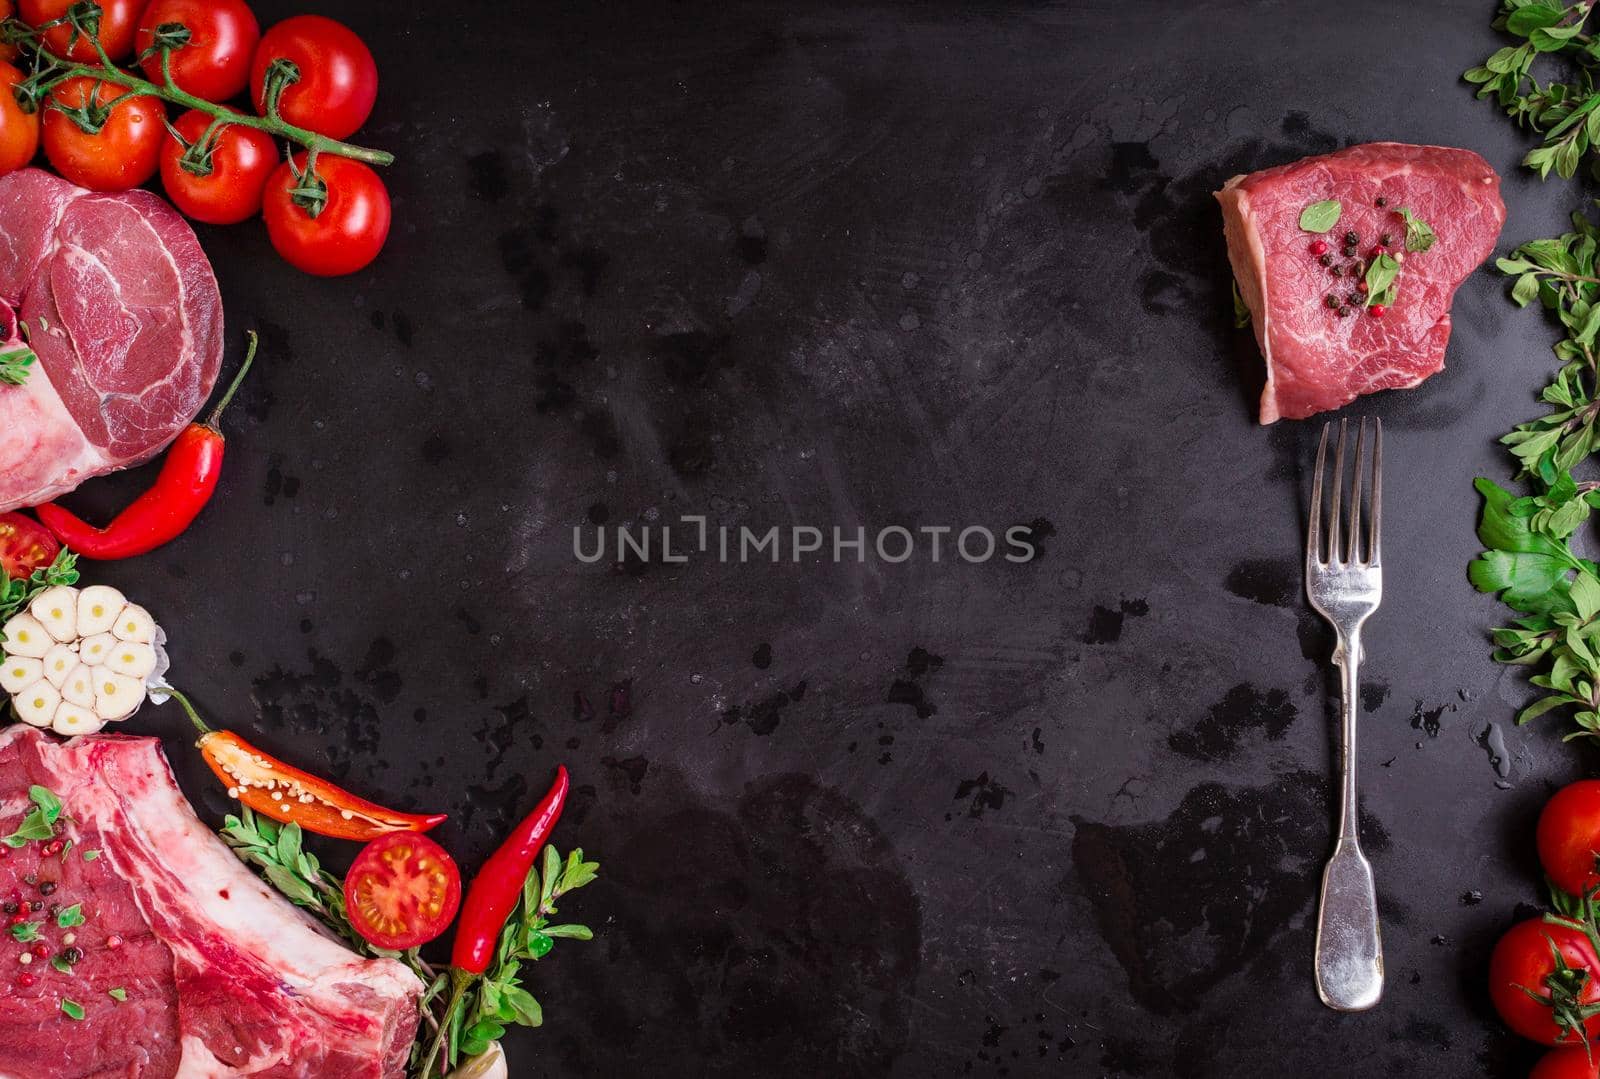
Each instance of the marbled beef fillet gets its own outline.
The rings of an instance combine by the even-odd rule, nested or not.
[[[1442,369],[1451,326],[1450,307],[1457,286],[1491,254],[1505,217],[1498,176],[1482,157],[1464,149],[1375,142],[1233,178],[1216,195],[1222,207],[1229,258],[1268,369],[1260,409],[1260,423],[1302,418],[1344,405],[1367,392],[1413,386]],[[1350,267],[1369,258],[1382,235],[1390,234],[1393,248],[1404,253],[1405,223],[1398,211],[1402,206],[1427,223],[1438,237],[1429,250],[1404,254],[1395,300],[1377,318],[1362,304],[1347,303],[1360,278]],[[1308,205],[1336,199],[1343,208],[1338,223],[1324,236],[1301,230],[1299,217]],[[1359,237],[1354,257],[1344,254],[1346,232]],[[1326,261],[1311,252],[1319,239],[1328,246]]]
[[[22,347],[17,320],[26,322],[37,361],[23,386],[0,385],[0,511],[44,502],[69,491],[88,478],[142,462],[163,449],[199,412],[216,379],[222,355],[222,306],[212,269],[192,230],[176,211],[151,192],[93,193],[46,172],[29,167],[0,177],[0,352]]]
[[[399,1079],[418,1024],[419,981],[405,966],[387,959],[363,959],[322,933],[305,915],[261,882],[194,814],[174,781],[156,738],[89,735],[64,742],[20,724],[0,733],[0,834],[12,834],[32,807],[28,787],[35,784],[54,792],[65,806],[58,838],[73,842],[64,852],[34,840],[0,858],[0,898],[44,901],[45,909],[30,916],[47,956],[23,966],[18,958],[29,945],[0,932],[0,1079],[215,1079],[244,1076],[275,1079]],[[80,907],[83,924],[62,928],[50,907]],[[82,953],[68,974],[49,961],[72,947]]]

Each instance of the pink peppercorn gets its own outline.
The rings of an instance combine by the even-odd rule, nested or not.
[[[1372,304],[1369,309],[1369,314],[1375,318],[1381,318],[1385,313],[1386,309],[1385,305],[1379,304]]]
[[[29,988],[35,985],[37,981],[36,976],[28,972],[23,972],[16,977],[16,984],[21,988]]]
[[[49,947],[45,943],[41,942],[34,945],[31,950],[33,955],[42,959],[47,957],[50,953]]]
[[[1311,254],[1319,256],[1328,252],[1328,246],[1326,242],[1320,239],[1312,242],[1309,249]]]
[[[120,947],[123,942],[122,938],[116,934],[110,934],[105,941],[105,946],[109,949],[115,949]]]

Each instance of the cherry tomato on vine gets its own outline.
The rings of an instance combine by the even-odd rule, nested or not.
[[[169,68],[174,82],[183,91],[212,102],[223,102],[240,94],[248,83],[252,58],[261,34],[256,17],[244,0],[152,0],[138,21],[135,46],[141,55],[156,42],[155,28],[178,23],[189,31],[187,42],[170,50]],[[139,61],[147,79],[163,85],[162,57],[159,49]]]
[[[160,169],[164,189],[178,209],[193,219],[212,224],[231,224],[243,221],[260,211],[266,182],[278,164],[277,146],[271,136],[260,130],[236,124],[227,124],[207,138],[213,117],[196,109],[181,115],[173,125],[183,141],[168,133],[161,148]],[[186,162],[207,171],[201,174],[186,166]]]
[[[1583,1011],[1600,1001],[1600,956],[1586,934],[1562,924],[1550,924],[1536,918],[1516,924],[1499,939],[1491,956],[1489,970],[1489,992],[1495,1008],[1508,1027],[1520,1036],[1549,1045],[1577,1045],[1600,1034],[1600,1014],[1584,1016]]]
[[[402,951],[436,939],[448,928],[459,907],[462,887],[459,872],[451,856],[433,840],[413,832],[395,832],[380,837],[364,847],[354,860],[344,882],[345,907],[352,925],[363,938],[382,948]]]
[[[37,569],[48,566],[52,563],[60,550],[61,544],[44,526],[30,517],[17,512],[0,513],[0,583],[6,578],[21,579],[28,577]]]
[[[40,139],[41,117],[37,111],[30,113],[23,110],[12,91],[14,86],[25,79],[24,73],[10,63],[0,62],[0,175],[27,165],[35,157]]]
[[[378,84],[377,69],[370,50],[352,30],[334,20],[318,15],[299,15],[274,25],[263,35],[252,62],[250,80],[252,101],[260,114],[267,115],[265,93],[269,68],[279,59],[293,64],[299,79],[283,87],[278,100],[279,113],[286,122],[341,140],[354,133],[367,119],[375,101]]]
[[[293,192],[304,184],[305,153],[279,165],[268,181],[263,204],[263,214],[272,245],[285,260],[301,270],[321,277],[352,273],[368,265],[381,250],[389,232],[391,213],[390,198],[382,181],[371,167],[352,159],[325,154],[317,156],[316,172],[326,190],[326,200],[315,217]]]
[[[141,8],[140,0],[96,0],[101,9],[97,37],[112,60],[120,60],[132,51],[136,24]],[[92,42],[66,22],[44,31],[43,40],[49,51],[60,57],[84,63],[95,63],[100,58]],[[18,0],[20,17],[34,27],[63,18],[76,0]]]
[[[1566,892],[1580,896],[1589,890],[1600,886],[1600,795],[1600,780],[1582,780],[1564,787],[1549,800],[1541,813],[1536,833],[1537,847],[1541,863],[1552,881]]]
[[[1591,1054],[1582,1048],[1552,1050],[1544,1055],[1530,1073],[1529,1079],[1597,1079],[1600,1075],[1600,1053]]]
[[[121,97],[128,92],[122,87],[85,76],[69,78],[51,90],[43,121],[43,140],[46,157],[60,174],[78,185],[98,191],[119,191],[135,187],[149,179],[156,171],[165,134],[163,105],[159,99],[146,95]],[[80,126],[80,118],[92,131]]]

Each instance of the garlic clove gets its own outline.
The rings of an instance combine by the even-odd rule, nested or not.
[[[92,709],[81,707],[68,702],[64,702],[58,706],[50,725],[55,732],[67,736],[94,733],[102,729],[105,723]]]
[[[81,590],[78,600],[77,629],[81,638],[111,631],[117,617],[127,605],[126,597],[117,589],[103,585],[92,585]]]
[[[63,643],[54,645],[42,660],[44,677],[59,690],[71,670],[80,665],[77,651],[72,645]]]
[[[126,642],[118,642],[111,650],[105,664],[105,668],[143,682],[155,668],[157,659],[152,645]]]
[[[95,711],[101,718],[109,721],[124,718],[133,712],[144,699],[145,687],[139,680],[102,669],[94,673],[95,701]]]
[[[84,709],[93,709],[96,703],[95,682],[96,670],[79,662],[69,672],[59,688],[64,701]]]
[[[153,619],[145,609],[135,604],[128,604],[118,616],[111,632],[119,639],[124,641],[148,644],[155,639],[156,628]]]
[[[105,663],[119,643],[116,638],[109,633],[102,633],[85,639],[80,643],[79,652],[80,658],[83,663],[90,666],[98,666]]]
[[[0,668],[0,687],[10,694],[15,694],[33,683],[44,678],[43,660],[19,656],[6,656]]]
[[[19,718],[33,726],[46,727],[51,725],[56,710],[61,702],[60,694],[49,682],[40,680],[13,697],[13,708]]]
[[[56,586],[47,589],[37,595],[30,604],[29,611],[44,627],[57,642],[70,642],[78,639],[77,622],[78,590],[67,586]]]
[[[41,623],[29,613],[14,615],[0,632],[4,637],[3,648],[7,654],[42,659],[56,641]]]

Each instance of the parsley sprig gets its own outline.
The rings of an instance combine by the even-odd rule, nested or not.
[[[1600,446],[1600,401],[1597,397],[1596,337],[1600,332],[1600,276],[1596,275],[1597,227],[1581,214],[1576,214],[1573,231],[1559,237],[1524,243],[1496,265],[1515,279],[1510,296],[1523,307],[1537,299],[1565,331],[1553,349],[1563,367],[1540,396],[1550,410],[1545,416],[1520,424],[1501,440],[1517,461],[1529,492],[1520,496],[1481,476],[1474,484],[1485,500],[1477,533],[1485,549],[1469,568],[1470,581],[1481,591],[1497,593],[1516,614],[1509,624],[1493,631],[1497,661],[1533,667],[1530,683],[1545,692],[1517,715],[1519,724],[1557,710],[1567,713],[1577,728],[1567,738],[1600,737],[1600,567],[1580,554],[1573,538],[1600,505],[1600,482],[1576,474]]]
[[[1519,39],[1521,43],[1500,48],[1481,65],[1465,71],[1463,78],[1478,86],[1478,98],[1493,97],[1512,119],[1544,137],[1541,145],[1529,151],[1523,163],[1546,178],[1552,170],[1565,179],[1574,176],[1582,160],[1600,141],[1600,91],[1596,90],[1594,76],[1600,65],[1600,42],[1585,27],[1595,4],[1590,0],[1567,5],[1558,0],[1504,0],[1493,27]],[[1572,68],[1572,81],[1553,80],[1541,86],[1533,67],[1544,56],[1556,56]]]

